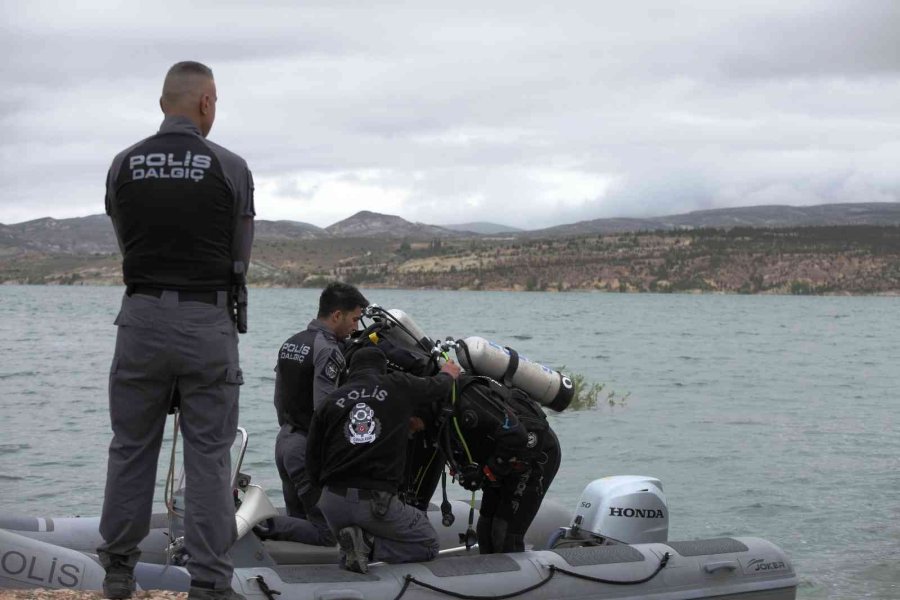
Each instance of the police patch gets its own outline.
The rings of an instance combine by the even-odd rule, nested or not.
[[[338,374],[340,370],[339,366],[333,361],[329,360],[325,366],[324,371],[325,377],[332,381],[336,379]]]
[[[380,431],[380,422],[374,415],[374,410],[365,403],[361,402],[354,405],[350,412],[348,421],[345,427],[345,436],[352,445],[373,443],[376,440]]]

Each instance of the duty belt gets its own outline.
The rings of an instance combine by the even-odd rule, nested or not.
[[[215,291],[167,290],[150,286],[138,285],[126,291],[129,296],[136,294],[150,296],[160,298],[165,291],[175,291],[178,295],[179,302],[199,302],[213,305],[217,305],[219,292]]]

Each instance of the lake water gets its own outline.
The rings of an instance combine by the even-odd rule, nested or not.
[[[563,464],[548,496],[571,508],[590,479],[613,474],[649,474],[663,480],[670,509],[670,540],[745,534],[769,539],[786,550],[801,577],[801,598],[900,598],[900,447],[898,393],[900,389],[900,298],[468,292],[368,290],[369,299],[386,307],[404,308],[431,337],[480,335],[511,346],[533,359],[568,369],[607,386],[600,406],[592,410],[550,416],[563,445]],[[121,288],[0,286],[0,512],[44,516],[97,515],[102,501],[109,430],[106,387]],[[240,338],[245,382],[241,394],[241,423],[251,434],[245,470],[277,500],[280,486],[271,458],[276,429],[272,401],[276,350],[285,338],[304,327],[315,312],[318,290],[251,289],[250,333]],[[612,406],[605,399],[606,390],[628,398]],[[162,497],[163,459],[157,503]]]

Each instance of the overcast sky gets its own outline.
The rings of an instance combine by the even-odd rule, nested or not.
[[[64,218],[102,213],[105,174],[114,153],[155,132],[162,118],[157,103],[165,71],[177,60],[199,60],[214,69],[219,97],[216,122],[209,138],[246,157],[255,176],[257,218],[296,220],[326,226],[365,208],[431,224],[490,221],[531,228],[602,217],[664,215],[714,207],[900,200],[900,0],[604,1],[301,1],[61,2],[2,0],[0,34],[0,223],[9,224],[46,216]]]

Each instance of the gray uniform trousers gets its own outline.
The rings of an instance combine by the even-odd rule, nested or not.
[[[237,333],[226,306],[226,292],[219,292],[217,305],[179,301],[177,292],[165,290],[160,298],[137,294],[124,297],[117,321],[118,331],[109,380],[109,400],[113,438],[109,448],[107,481],[99,531],[105,543],[97,549],[104,564],[117,559],[132,566],[140,555],[137,545],[148,534],[159,455],[173,384],[177,383],[181,398],[181,428],[186,480],[185,499],[185,547],[191,559],[186,567],[194,580],[212,583],[216,589],[231,587],[233,567],[228,551],[236,538],[235,509],[232,493],[230,449],[237,433],[239,387],[243,380],[238,360]]]
[[[385,514],[379,516],[375,501],[360,498],[360,494],[369,495],[370,491],[347,488],[345,493],[337,493],[325,485],[318,505],[335,535],[343,528],[352,525],[357,525],[374,536],[372,560],[390,563],[418,562],[431,560],[437,556],[440,548],[435,530],[423,511],[401,502],[397,495],[391,495]]]
[[[275,453],[276,464],[282,483],[282,489],[288,516],[293,519],[275,519],[269,533],[275,539],[295,541],[313,545],[333,546],[336,542],[322,513],[316,505],[320,492],[310,482],[306,466],[306,452],[307,438],[306,434],[286,423],[281,428],[276,438]]]

